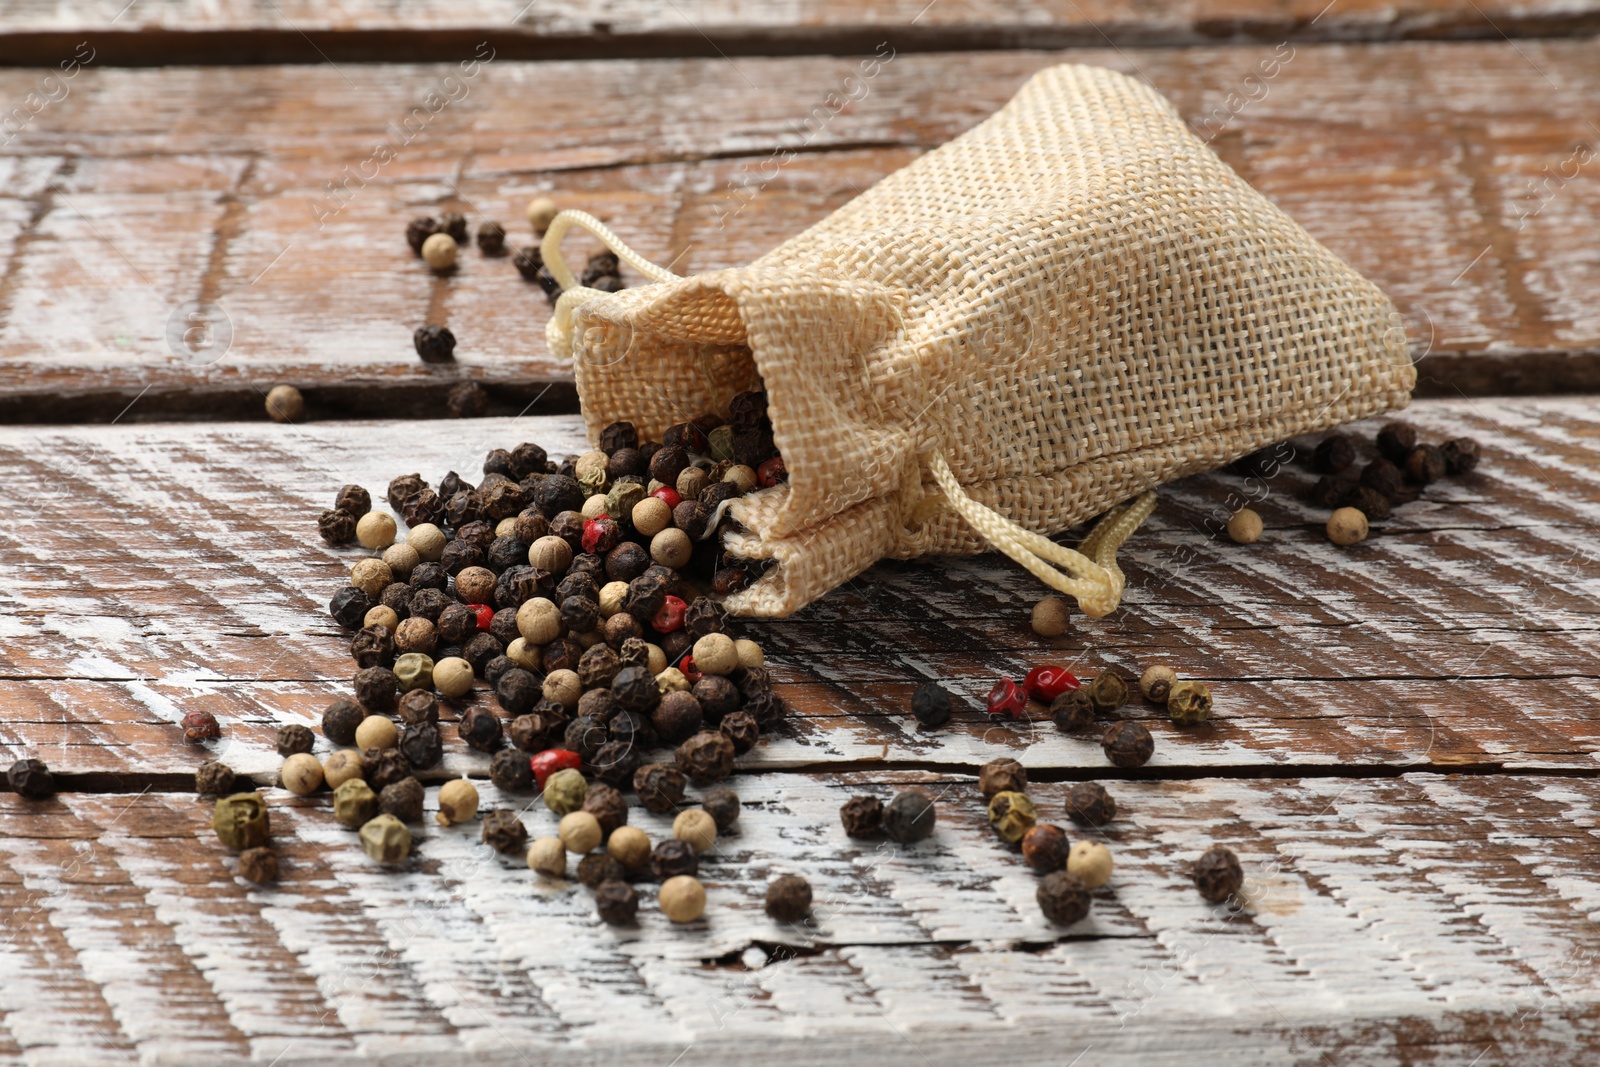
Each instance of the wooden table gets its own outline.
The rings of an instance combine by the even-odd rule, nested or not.
[[[1312,1],[842,4],[418,2],[24,3],[2,17],[0,98],[12,112],[0,150],[0,470],[9,521],[0,531],[0,728],[10,757],[39,756],[57,770],[62,793],[41,803],[0,792],[0,1063],[549,1063],[1118,1063],[1583,1063],[1600,1057],[1600,798],[1596,528],[1599,517],[1600,255],[1594,143],[1600,136],[1600,7],[1517,0]],[[637,930],[601,926],[586,889],[541,880],[459,829],[427,828],[403,871],[379,869],[329,817],[327,796],[299,800],[274,787],[278,724],[315,724],[352,669],[325,607],[355,553],[322,546],[312,524],[339,484],[476,469],[485,450],[529,440],[579,449],[575,390],[543,348],[546,302],[503,261],[468,253],[454,277],[435,278],[403,246],[404,219],[449,208],[501,219],[522,244],[521,204],[541,191],[606,217],[645,254],[687,273],[745,262],[999,106],[1030,72],[1062,60],[1107,64],[1153,81],[1237,170],[1395,296],[1421,364],[1414,420],[1429,437],[1475,435],[1486,453],[1478,473],[1438,484],[1351,550],[1326,542],[1300,466],[1260,484],[1221,472],[1176,483],[1124,553],[1131,588],[1121,611],[1046,642],[1026,625],[1035,583],[1000,557],[881,565],[788,621],[755,625],[794,717],[740,764],[744,816],[705,864],[707,920],[674,929],[647,897]],[[1116,772],[1093,743],[1042,724],[994,726],[978,710],[991,681],[1049,660],[1086,672],[1167,662],[1214,687],[1216,720],[1181,732],[1136,700],[1158,741],[1149,766]],[[1105,781],[1120,809],[1103,833],[1118,866],[1086,922],[1053,928],[1034,905],[1035,878],[987,827],[974,775],[1001,754],[1023,759],[1048,819],[1074,781]],[[219,755],[265,789],[285,875],[274,888],[251,886],[210,833],[193,768]],[[907,849],[847,839],[836,814],[844,798],[912,782],[939,795],[939,832]],[[1213,841],[1234,848],[1246,868],[1248,907],[1209,907],[1189,885],[1189,864]],[[910,690],[943,678],[967,703],[946,731],[919,733],[905,714]],[[768,880],[803,872],[818,902],[809,925],[776,925],[760,907]],[[858,102],[797,133],[866,51],[896,50]],[[231,341],[178,359],[166,337],[193,307],[223,310]],[[453,95],[375,175],[349,177],[432,91]],[[419,364],[408,336],[421,321],[448,321],[462,342],[454,366]],[[1216,517],[1254,496],[1268,535],[1250,548],[1218,538]],[[444,421],[444,393],[468,378],[490,388],[493,418]],[[306,392],[303,424],[266,423],[261,394],[281,381]],[[194,708],[218,714],[225,738],[203,750],[184,743],[177,722]],[[555,825],[533,796],[501,797],[483,780],[484,803],[522,806],[535,835]],[[430,778],[485,773],[485,760],[454,745]],[[796,158],[749,197],[749,175],[780,145]],[[633,821],[660,837],[668,821],[634,809]]]

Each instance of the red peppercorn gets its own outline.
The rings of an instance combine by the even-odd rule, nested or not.
[[[682,499],[680,494],[672,487],[668,486],[664,486],[650,495],[667,503],[670,508],[676,508]]]
[[[603,555],[616,546],[620,539],[621,533],[618,524],[606,514],[602,514],[583,522],[582,547],[587,554]]]
[[[569,750],[554,748],[539,753],[531,757],[530,765],[538,786],[541,790],[545,788],[546,782],[550,775],[565,769],[580,769],[582,761],[581,756],[577,753]]]
[[[687,605],[683,599],[669,595],[664,598],[664,603],[652,619],[652,626],[660,633],[664,634],[679,630],[683,625]]]
[[[703,674],[697,668],[692,654],[686,654],[677,667],[691,685],[698,682],[703,678]]]
[[[187,713],[183,718],[182,723],[185,739],[193,743],[200,743],[221,738],[220,723],[210,711],[196,710]]]
[[[1050,665],[1043,665],[1032,669],[1027,675],[1023,684],[1028,695],[1042,702],[1049,703],[1065,692],[1079,688],[1080,682],[1078,678],[1064,668]]]
[[[477,616],[477,627],[480,632],[486,632],[490,631],[495,614],[494,607],[485,604],[469,605]]]
[[[1021,717],[1027,701],[1027,693],[1011,679],[1006,677],[997,682],[986,698],[986,710],[991,717],[1016,719]]]
[[[757,479],[760,486],[764,488],[769,488],[787,481],[787,471],[782,456],[776,456],[762,463],[757,470]]]

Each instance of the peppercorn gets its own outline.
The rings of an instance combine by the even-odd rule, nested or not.
[[[559,817],[580,809],[586,797],[588,784],[579,770],[569,767],[556,771],[548,776],[543,783],[543,795],[546,806]]]
[[[474,679],[474,668],[469,659],[473,655],[483,659],[486,667],[491,660],[500,657],[500,644],[487,634],[479,634],[472,639],[465,650],[469,658],[445,657],[434,664],[432,675],[433,683],[443,695],[453,698],[463,697],[471,691]]]
[[[489,400],[487,391],[480,383],[467,381],[459,383],[451,389],[447,396],[447,410],[452,418],[469,418],[480,417],[487,411]]]
[[[1227,522],[1226,529],[1231,540],[1238,544],[1253,544],[1259,540],[1264,530],[1264,524],[1259,514],[1252,509],[1242,508],[1233,514]]]
[[[269,816],[262,797],[254,791],[234,794],[218,799],[214,808],[212,827],[224,845],[237,851],[264,845],[269,835]]]
[[[707,812],[701,809],[685,809],[675,817],[673,825],[673,836],[692,845],[697,853],[702,853],[713,847],[716,841],[718,829],[714,818]]]
[[[418,689],[407,693],[399,700],[398,711],[402,722],[408,725],[438,724],[438,702],[436,696],[428,690]]]
[[[56,791],[53,776],[44,762],[34,758],[23,758],[13,763],[6,774],[10,790],[27,799],[36,800],[51,797]],[[231,787],[231,771],[228,786],[216,792],[224,792],[227,787]],[[208,790],[201,789],[202,794]]]
[[[394,747],[398,743],[399,732],[394,723],[383,715],[367,715],[356,730],[354,741],[356,745],[362,749],[379,749],[386,750]]]
[[[580,810],[587,812],[596,818],[604,836],[609,838],[616,830],[628,822],[628,805],[620,791],[608,784],[598,782],[589,785]]]
[[[662,911],[673,923],[682,924],[696,921],[703,916],[706,902],[706,894],[703,886],[694,876],[686,874],[665,879],[657,897]]]
[[[813,900],[812,888],[805,878],[792,874],[785,874],[772,881],[767,888],[765,899],[765,911],[768,916],[778,922],[794,923],[802,921],[811,911]]]
[[[310,729],[300,724],[286,724],[279,727],[276,737],[276,747],[279,754],[286,757],[299,753],[309,753],[314,745],[314,736]]]
[[[443,827],[468,821],[476,814],[479,802],[479,793],[469,780],[463,778],[453,780],[442,785],[438,794],[439,809],[436,815],[436,822]]]
[[[1036,894],[1036,899],[1047,920],[1062,925],[1071,925],[1083,919],[1089,913],[1091,901],[1089,889],[1077,875],[1064,871],[1057,871],[1041,878]]]
[[[374,666],[358,671],[352,680],[357,701],[370,712],[385,712],[394,708],[401,690],[397,675],[387,668]]]
[[[1104,825],[1115,817],[1116,807],[1115,801],[1100,783],[1086,782],[1074,785],[1067,793],[1065,805],[1066,813],[1076,824],[1096,827]]]
[[[691,692],[700,704],[703,716],[708,723],[718,724],[724,716],[737,710],[744,701],[738,687],[728,677],[712,675],[701,679],[693,685]]]
[[[437,272],[445,272],[453,269],[456,263],[458,248],[457,242],[450,234],[439,232],[429,236],[423,241],[421,253],[422,257],[429,267]]]
[[[1146,764],[1153,753],[1153,738],[1143,725],[1133,720],[1128,720],[1112,724],[1102,736],[1101,745],[1110,763],[1122,768],[1135,768]]]
[[[526,280],[531,282],[536,280],[544,265],[541,248],[534,246],[529,246],[518,249],[512,256],[513,265],[521,276]]]
[[[528,833],[516,812],[504,809],[493,809],[483,814],[481,833],[481,840],[500,853],[509,855],[524,851],[527,843]]]
[[[1411,481],[1426,485],[1443,478],[1447,472],[1447,464],[1444,454],[1439,448],[1429,445],[1419,445],[1410,452],[1404,463],[1405,474]]]
[[[577,810],[562,816],[558,826],[558,835],[568,851],[580,854],[586,854],[600,845],[605,838],[598,820],[591,812]]]
[[[740,710],[725,715],[717,728],[733,743],[735,756],[744,755],[753,749],[759,740],[761,731],[760,723],[751,712]]]
[[[427,238],[441,231],[437,220],[430,216],[421,216],[412,219],[407,225],[405,232],[407,243],[415,254],[420,256],[422,247]]]
[[[1085,729],[1092,725],[1096,713],[1092,698],[1086,689],[1079,688],[1064,692],[1053,700],[1050,707],[1051,716],[1058,729],[1064,732],[1073,732]]]
[[[597,890],[603,883],[612,882],[623,884],[627,873],[623,867],[615,858],[604,852],[592,851],[579,862],[577,872],[577,879],[584,887]]]
[[[565,878],[566,874],[567,855],[565,846],[558,837],[542,837],[533,841],[526,851],[526,861],[529,868],[542,875],[553,878]]]
[[[328,788],[336,790],[338,786],[351,779],[364,778],[365,768],[360,752],[352,749],[342,749],[331,753],[322,763],[324,782]]]
[[[358,520],[356,531],[356,538],[363,547],[370,549],[386,549],[395,542],[396,528],[395,520],[390,516],[381,512],[369,512]]]
[[[1037,811],[1031,800],[1025,793],[1013,791],[1003,791],[995,794],[988,804],[988,815],[991,825],[1003,840],[1014,845],[1037,823]]]
[[[433,661],[431,657],[418,653],[407,653],[397,657],[392,673],[398,684],[400,692],[406,692],[416,689],[431,689],[433,684]],[[391,699],[390,707],[396,702]]]
[[[912,714],[923,729],[934,729],[944,725],[949,721],[952,711],[952,701],[950,693],[935,682],[925,681],[914,690],[910,704]]]
[[[1312,455],[1311,466],[1314,471],[1325,474],[1335,474],[1345,470],[1355,462],[1356,456],[1355,447],[1349,436],[1342,433],[1332,433],[1319,442]]]
[[[320,513],[317,522],[319,535],[330,545],[345,545],[355,538],[357,519],[345,511],[331,508]]]
[[[724,779],[732,773],[735,754],[732,741],[722,733],[710,730],[702,730],[680,744],[676,751],[676,762],[696,785],[705,785]]]
[[[1000,792],[1025,792],[1027,788],[1026,770],[1020,762],[1012,758],[1000,757],[987,763],[980,768],[979,787],[985,798],[989,798]]]
[[[1477,467],[1480,457],[1480,447],[1477,441],[1471,438],[1460,437],[1446,441],[1440,450],[1445,461],[1447,474],[1454,476],[1469,473]]]
[[[304,411],[304,398],[300,391],[292,385],[282,384],[275,386],[266,394],[265,409],[270,418],[278,422],[294,422],[300,419]]]
[[[505,792],[522,792],[533,788],[533,778],[529,759],[526,754],[514,748],[502,748],[495,752],[491,760],[489,770],[490,778],[497,788]]]
[[[1114,711],[1126,705],[1129,695],[1129,690],[1126,680],[1114,669],[1107,669],[1099,674],[1084,687],[1096,710],[1103,713]]]
[[[393,663],[395,656],[395,647],[389,628],[379,625],[366,625],[352,637],[350,648],[351,657],[359,667],[364,669],[372,667],[389,667]],[[381,610],[375,607],[373,611]]]
[[[375,558],[365,558],[356,562],[350,573],[350,585],[363,591],[371,598],[379,597],[383,589],[393,581],[393,574],[386,564]]]
[[[381,633],[385,637],[396,629],[400,621],[397,611],[386,605],[379,603],[369,610],[363,621],[363,629],[372,631],[375,636]],[[373,662],[365,665],[382,665],[385,655],[381,654]],[[353,654],[357,646],[356,641],[352,641]],[[356,640],[359,641],[362,635],[358,634]]]
[[[271,884],[279,879],[279,863],[277,855],[271,848],[257,847],[244,850],[239,856],[239,874],[247,880],[258,885]]]
[[[323,785],[323,772],[321,763],[312,755],[303,752],[290,755],[285,761],[280,771],[281,785],[290,792],[300,796],[308,796]]]
[[[1391,515],[1393,506],[1389,498],[1369,487],[1363,485],[1357,487],[1345,503],[1349,506],[1362,513],[1369,522],[1379,522],[1387,520]]]
[[[405,499],[399,509],[402,517],[413,530],[423,526],[429,526],[442,517],[444,510],[444,500],[433,489],[425,488]],[[419,550],[419,555],[424,559],[428,559]]]
[[[633,785],[642,805],[649,811],[656,814],[665,814],[676,810],[684,802],[685,774],[677,768],[667,764],[651,763],[640,767],[634,774]]]
[[[1038,823],[1026,831],[1021,840],[1021,850],[1025,862],[1036,871],[1046,873],[1063,869],[1067,861],[1070,843],[1066,834],[1061,828],[1052,824]]]
[[[582,684],[575,671],[563,668],[550,669],[543,683],[542,692],[543,698],[553,701],[568,709],[575,708],[582,693]],[[554,666],[547,651],[546,667]]]
[[[897,794],[883,810],[882,819],[882,828],[885,834],[898,843],[907,844],[922,840],[931,835],[935,827],[936,815],[934,797],[920,789],[908,789]]]
[[[1404,495],[1404,475],[1396,464],[1386,459],[1379,458],[1366,465],[1361,471],[1360,482],[1392,500]]]
[[[1103,843],[1091,841],[1081,841],[1073,845],[1067,857],[1066,866],[1068,872],[1079,877],[1089,889],[1098,889],[1109,882],[1113,867],[1113,858],[1109,849]]]
[[[1002,677],[994,686],[988,694],[985,701],[986,710],[991,719],[999,720],[1021,718],[1028,698],[1025,690],[1008,677]]]
[[[1346,507],[1335,511],[1327,521],[1326,530],[1328,538],[1337,545],[1348,546],[1364,541],[1369,532],[1367,518],[1363,513],[1354,508]]]
[[[1031,625],[1035,633],[1043,637],[1058,637],[1066,632],[1070,624],[1070,613],[1068,604],[1063,598],[1054,596],[1041,599],[1033,607],[1031,617]]]
[[[472,705],[463,712],[457,725],[458,736],[470,748],[483,752],[493,752],[503,745],[503,727],[501,721],[491,708],[481,705]]]
[[[1170,666],[1154,665],[1144,671],[1139,680],[1139,688],[1146,699],[1155,704],[1166,704],[1172,687],[1178,680],[1177,674]]]
[[[374,861],[391,865],[403,862],[409,855],[412,844],[412,834],[399,819],[389,814],[379,814],[360,827],[359,835],[364,849]]]
[[[847,836],[854,838],[869,838],[877,835],[882,829],[884,806],[878,797],[870,795],[859,795],[851,798],[840,808],[841,820]]]
[[[362,753],[362,776],[373,789],[383,789],[388,785],[394,784],[404,777],[411,777],[411,766],[403,756],[399,749],[365,749]]]
[[[196,769],[196,792],[201,795],[212,796],[225,796],[233,790],[237,775],[232,769],[220,761],[206,761]],[[26,764],[38,764],[41,769],[44,765],[36,760],[22,760],[13,766],[8,776],[12,790],[24,796],[31,796],[20,786],[25,785],[32,789],[38,788],[27,781],[34,773],[31,767],[27,769],[23,782],[19,783],[17,769]],[[39,796],[49,796],[53,791],[53,781],[46,781],[46,791]],[[46,768],[43,773],[50,774]]]
[[[452,331],[443,325],[429,324],[418,327],[414,332],[414,349],[424,363],[443,363],[452,361],[456,341]]]
[[[504,254],[505,246],[505,232],[501,224],[493,220],[485,220],[478,228],[475,239],[481,253],[486,256],[499,256]]]
[[[421,821],[423,814],[424,790],[419,780],[412,776],[408,776],[383,788],[378,797],[380,811],[393,816],[408,824]]]
[[[1394,464],[1404,463],[1406,458],[1417,445],[1417,431],[1412,425],[1402,422],[1396,421],[1385,424],[1379,431],[1376,437],[1376,444],[1382,456]]]
[[[1341,475],[1327,475],[1318,480],[1308,492],[1307,499],[1314,507],[1335,508],[1347,504],[1358,485],[1356,479]]]
[[[1176,725],[1191,726],[1207,721],[1210,717],[1212,709],[1212,699],[1208,684],[1200,681],[1181,681],[1172,686],[1167,703],[1170,718]]]
[[[181,722],[185,740],[197,744],[219,739],[221,735],[220,725],[214,714],[205,710],[194,710],[185,714]]]
[[[1194,883],[1204,899],[1212,903],[1220,903],[1234,896],[1240,891],[1243,881],[1242,867],[1234,853],[1224,846],[1214,845],[1196,861],[1193,875]]]

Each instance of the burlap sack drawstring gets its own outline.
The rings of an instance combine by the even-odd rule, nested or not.
[[[926,461],[947,502],[987,542],[1053,588],[1076,599],[1085,614],[1098,619],[1117,608],[1126,580],[1116,561],[1116,552],[1155,509],[1156,495],[1148,491],[1124,507],[1107,513],[1076,551],[1022,527],[971,498],[961,487],[942,452],[931,452]]]

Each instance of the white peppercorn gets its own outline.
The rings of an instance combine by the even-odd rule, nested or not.
[[[421,253],[423,259],[432,270],[443,272],[454,267],[457,259],[458,247],[453,237],[445,233],[435,233],[427,238],[422,244]]]
[[[670,526],[672,521],[672,509],[664,500],[653,496],[648,496],[633,506],[631,517],[634,528],[642,536],[653,537]]]
[[[363,618],[363,627],[381,626],[393,634],[399,626],[400,622],[398,615],[394,609],[379,603],[369,610]]]
[[[705,675],[727,675],[741,666],[734,640],[722,633],[710,633],[698,639],[693,645],[692,652],[695,668]]]
[[[365,592],[369,597],[376,598],[380,596],[384,588],[394,580],[392,570],[379,558],[364,558],[356,562],[351,568],[349,584]]]
[[[281,384],[273,387],[266,396],[265,409],[270,418],[279,422],[295,422],[304,414],[304,398],[300,391],[292,385]]]
[[[650,553],[655,562],[664,566],[676,569],[686,566],[692,557],[693,545],[687,533],[675,527],[660,530],[651,540]]]
[[[475,787],[469,780],[462,778],[445,783],[439,790],[436,820],[440,825],[447,826],[467,821],[475,816],[479,803],[479,794]]]
[[[544,681],[542,692],[544,698],[555,702],[570,710],[576,707],[583,690],[582,683],[575,671],[568,669],[559,669],[549,672]]]
[[[397,542],[386,548],[381,559],[390,569],[396,580],[401,581],[407,580],[414,569],[421,561],[420,553],[409,542]]]
[[[554,878],[565,878],[567,867],[567,849],[559,837],[541,837],[531,843],[527,852],[527,863],[529,868],[542,875]]]
[[[434,664],[432,675],[433,684],[441,694],[447,697],[461,697],[471,691],[474,680],[473,668],[467,660],[459,657],[445,657]]]
[[[703,916],[706,903],[706,895],[703,885],[692,875],[679,875],[668,879],[663,883],[657,897],[662,911],[670,921],[681,924],[695,921]]]
[[[394,543],[397,527],[394,519],[386,513],[371,511],[358,520],[356,534],[359,544],[369,549],[385,549]]]
[[[1337,545],[1348,546],[1365,540],[1369,532],[1367,517],[1360,511],[1352,507],[1342,507],[1333,512],[1326,524],[1327,537]]]
[[[324,779],[323,766],[316,758],[308,753],[298,753],[288,757],[281,768],[280,775],[284,788],[297,795],[304,796],[311,794],[322,786]]]
[[[716,843],[718,832],[714,818],[707,812],[702,809],[686,809],[675,817],[673,825],[673,835],[676,839],[686,841],[699,853],[705,852]]]
[[[371,748],[384,749],[394,748],[398,740],[398,729],[393,721],[382,715],[369,715],[364,718],[356,730],[355,742],[357,747],[363,750]]]
[[[558,826],[558,836],[569,852],[580,854],[586,854],[600,845],[603,839],[603,832],[597,817],[588,811],[579,810],[570,812],[562,817]]]
[[[623,825],[612,831],[607,843],[607,852],[625,868],[631,871],[642,870],[648,866],[652,847],[648,836],[643,830],[633,826]]]
[[[1035,633],[1044,637],[1059,637],[1067,631],[1070,621],[1069,607],[1065,599],[1058,597],[1045,597],[1035,604],[1032,610],[1031,624]]]
[[[536,233],[543,234],[558,213],[560,209],[556,202],[551,198],[546,196],[541,196],[530,199],[525,210],[525,217]]]
[[[1066,864],[1067,871],[1079,877],[1088,888],[1093,889],[1103,886],[1110,880],[1113,867],[1113,858],[1108,848],[1099,842],[1085,840],[1075,843],[1069,851]]]
[[[765,663],[763,650],[757,642],[747,639],[739,639],[734,642],[739,666],[747,669],[763,667]]]
[[[330,754],[322,763],[323,780],[330,789],[336,789],[345,782],[365,777],[362,758],[359,752],[353,749],[340,749]]]
[[[1237,544],[1252,544],[1259,540],[1264,530],[1264,524],[1258,513],[1248,508],[1243,508],[1231,515],[1226,527],[1229,537]]]
[[[439,562],[448,540],[440,528],[433,523],[424,523],[410,528],[405,543],[416,552],[422,562]]]

